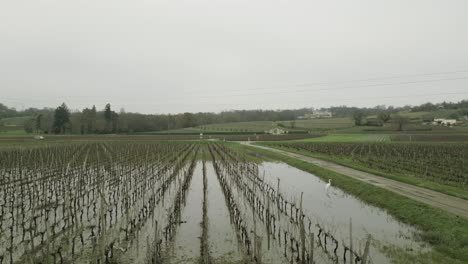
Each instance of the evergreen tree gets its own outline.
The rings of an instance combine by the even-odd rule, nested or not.
[[[66,125],[69,125],[70,121],[70,113],[68,108],[64,102],[62,105],[56,108],[54,115],[54,124],[53,122],[54,133],[58,134],[63,133],[65,133],[66,127]]]
[[[106,127],[105,132],[108,133],[111,131],[112,119],[112,113],[111,106],[108,102],[108,104],[106,104],[104,111],[104,118],[106,123]]]
[[[106,122],[110,122],[112,119],[112,113],[111,106],[108,102],[108,104],[106,104],[104,112],[104,115]]]
[[[96,133],[97,131],[96,127],[97,111],[95,105],[93,105],[93,106],[90,113],[88,127],[88,133]]]

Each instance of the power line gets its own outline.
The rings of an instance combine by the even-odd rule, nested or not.
[[[322,82],[304,83],[300,84],[278,85],[274,85],[270,87],[255,88],[243,89],[238,90],[238,91],[261,90],[277,88],[281,88],[298,87],[307,86],[324,85],[344,83],[361,82],[381,80],[395,79],[413,77],[429,76],[449,74],[462,73],[467,73],[468,70],[460,70],[456,71],[434,72],[427,73],[413,74],[406,74],[389,76],[381,77],[377,77],[361,79],[357,79],[338,81],[326,82]]]
[[[338,87],[324,87],[312,89],[289,90],[285,91],[277,91],[256,93],[236,94],[221,94],[211,95],[197,96],[193,98],[200,99],[220,98],[229,97],[236,97],[255,96],[259,95],[280,94],[292,94],[312,92],[319,91],[342,90],[352,89],[356,89],[372,87],[376,87],[393,86],[409,84],[426,83],[440,82],[447,81],[464,80],[468,79],[468,76],[466,77],[449,78],[441,79],[424,80],[414,81],[397,82],[389,83],[373,84],[361,85]],[[177,98],[166,98],[164,102],[167,103],[171,103],[183,101],[188,100],[177,96]],[[118,97],[116,98],[127,99],[128,101],[128,97]],[[91,97],[97,97],[95,96],[88,96]],[[82,97],[87,97],[86,95]]]
[[[236,103],[232,104],[228,103],[195,103],[196,106],[200,104],[214,106],[218,105],[224,107],[223,109],[214,111],[224,111],[247,110],[259,109],[270,110],[274,109],[279,110],[283,110],[292,109],[292,106],[285,106],[287,105],[294,104],[294,109],[304,108],[311,107],[313,103],[318,102],[324,100],[322,99],[311,100],[303,101],[292,101],[282,102],[282,104],[275,103],[274,106],[268,106],[264,104],[260,103]],[[443,93],[421,94],[417,94],[398,96],[389,96],[367,97],[343,98],[336,98],[334,103],[330,104],[327,106],[321,106],[326,108],[334,106],[341,105],[340,101],[355,102],[353,103],[360,102],[364,100],[372,100],[376,99],[380,100],[389,99],[402,98],[421,97],[425,97],[451,95],[461,95],[468,94],[468,92],[455,92],[451,93]],[[127,102],[121,103],[115,102],[122,107],[126,107],[130,105],[154,105],[154,102],[150,103],[144,102],[135,102],[129,103]],[[179,105],[192,105],[189,103],[182,103]],[[393,104],[397,107],[404,104]],[[382,104],[382,102],[378,102],[374,105]],[[444,98],[438,98],[440,102]],[[207,110],[202,111],[205,112],[212,112]],[[161,103],[157,103],[157,105],[161,105]],[[181,109],[179,112],[183,112]],[[171,112],[174,114],[177,112]],[[191,111],[189,110],[183,110],[186,111]],[[243,109],[239,108],[243,107]]]
[[[429,72],[429,73],[406,74],[394,75],[380,77],[376,77],[360,79],[355,79],[339,81],[321,82],[302,83],[298,84],[292,84],[274,85],[262,87],[241,89],[236,89],[236,91],[241,91],[264,90],[269,90],[281,88],[301,87],[308,86],[325,85],[346,83],[361,82],[383,80],[409,78],[427,76],[441,75],[463,73],[468,73],[468,70],[457,70],[455,71]],[[181,91],[193,91],[193,89],[182,89]]]
[[[209,98],[232,97],[252,96],[256,95],[277,94],[294,94],[308,92],[333,90],[350,89],[356,89],[370,87],[389,86],[409,84],[439,82],[445,81],[462,80],[468,79],[468,77],[459,77],[455,78],[435,79],[429,80],[409,81],[378,84],[359,85],[353,86],[319,88],[313,89],[305,89],[274,92],[251,93],[247,94],[235,94],[231,95],[227,94],[214,95],[210,96],[200,96],[193,99]],[[330,100],[338,100],[342,101],[353,100],[381,99],[398,98],[420,96],[424,96],[459,94],[467,94],[464,92],[456,92],[454,93],[446,93],[424,94],[413,95],[395,96],[364,97],[354,98],[335,98]],[[179,97],[176,99],[166,99],[162,102],[158,102],[157,105],[179,102],[184,105],[187,100],[188,99]],[[2,97],[2,100],[13,102],[20,104],[24,107],[25,101],[24,99],[14,98],[8,98]],[[112,98],[126,99],[123,104],[129,105],[136,104],[142,104],[142,102],[129,103],[129,97],[118,97],[112,96]],[[199,102],[195,104],[216,105],[230,105],[225,103]],[[62,98],[73,97],[79,97],[83,98],[94,97],[100,97],[98,96],[65,96]],[[28,100],[41,101],[43,100],[36,98],[42,96],[34,96],[34,98],[28,98]],[[443,73],[428,73],[426,74],[419,74],[417,76],[441,74]],[[306,102],[311,102],[320,101],[324,99],[313,99]],[[232,104],[233,105],[250,105],[253,103],[248,103],[244,104],[240,103]],[[105,97],[109,102],[109,95]],[[444,72],[447,73],[455,73],[453,72]],[[368,80],[377,78],[369,78]],[[456,71],[459,72],[466,72],[464,71]],[[410,76],[409,74],[404,76]],[[44,96],[43,98],[49,98]]]
[[[428,73],[410,74],[395,75],[391,76],[370,78],[328,82],[305,83],[301,84],[279,85],[275,85],[267,87],[259,88],[235,89],[234,91],[269,90],[277,88],[286,88],[289,90],[277,91],[279,92],[257,93],[239,94],[227,95],[227,94],[212,96],[207,96],[205,98],[225,96],[244,96],[257,95],[272,94],[276,93],[281,94],[295,92],[319,91],[322,90],[334,90],[367,87],[373,87],[395,85],[418,83],[438,82],[440,81],[457,80],[468,79],[468,77],[462,77],[446,78],[430,80],[420,80],[391,83],[359,85],[340,87],[325,87],[314,89],[310,89],[290,90],[291,87],[297,87],[321,85],[326,85],[344,83],[363,82],[367,81],[384,80],[411,77],[432,76],[437,75],[461,73],[468,73],[468,70],[459,70],[457,71],[433,72]],[[109,98],[109,95],[67,95],[62,97],[77,98],[94,98],[98,97],[103,98]],[[36,98],[50,98],[47,96],[35,95]],[[194,89],[183,89],[178,91],[180,92],[185,91],[194,91]],[[128,99],[128,97],[119,97],[111,96],[114,98]],[[16,98],[13,100],[22,100]],[[200,93],[200,90],[196,91]],[[202,96],[197,98],[203,98]]]
[[[468,77],[459,77],[457,78],[435,79],[431,80],[411,81],[402,82],[388,83],[378,84],[360,85],[354,86],[336,87],[332,87],[313,89],[307,89],[293,90],[283,91],[275,92],[277,91],[269,92],[255,93],[241,94],[217,95],[197,97],[200,98],[213,98],[229,96],[250,96],[255,95],[278,94],[286,94],[299,93],[315,91],[322,91],[348,89],[361,88],[372,87],[387,86],[400,85],[409,84],[422,83],[439,82],[443,81],[462,80],[468,79]]]
[[[423,97],[432,96],[453,95],[457,95],[468,94],[468,92],[453,92],[449,93],[437,93],[427,94],[429,93],[421,94],[404,95],[398,96],[386,96],[364,97],[358,97],[350,98],[346,97],[338,98],[331,98],[328,100],[345,101],[361,100],[378,99],[389,99],[400,98]],[[200,104],[207,105],[245,105],[260,104],[255,102],[249,103],[222,103],[214,102],[216,103],[208,102],[200,102],[194,101],[196,102],[180,103],[180,105],[196,105]],[[300,100],[302,101],[286,101],[283,103],[301,103],[316,102],[323,101],[323,98],[315,98],[306,101]],[[139,102],[125,103],[128,104],[134,105],[149,104],[153,104],[155,103]],[[169,102],[158,103],[159,106],[163,103],[171,103]]]
[[[346,97],[338,98],[334,98],[326,99],[331,100],[342,101],[357,100],[380,99],[385,99],[417,97],[437,96],[444,95],[457,95],[468,94],[468,92],[450,92],[448,93],[429,93],[408,95],[394,96],[386,96],[364,97],[360,97],[350,98]],[[180,105],[191,105],[195,104],[212,105],[251,105],[256,103],[234,103],[232,104],[228,103],[208,102],[192,101],[186,104],[185,102],[190,100],[182,99]],[[141,104],[150,105],[148,104],[154,105],[155,103],[154,101],[150,102],[142,101],[132,101],[126,100],[125,102],[113,101],[113,104],[136,105],[143,105]],[[306,101],[300,100],[302,101],[287,101],[287,103],[302,103],[322,101],[325,100],[322,98],[313,98]],[[169,101],[165,100],[162,102],[157,102],[156,105],[166,104],[170,104],[174,103]],[[22,104],[26,104],[26,101],[19,101],[13,100]]]

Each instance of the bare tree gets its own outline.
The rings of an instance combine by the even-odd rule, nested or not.
[[[382,112],[378,113],[377,117],[379,121],[383,124],[387,123],[391,118],[391,117],[390,113],[386,112]]]
[[[39,134],[41,132],[42,128],[42,119],[43,115],[41,114],[40,114],[36,116],[35,123],[35,128],[36,134]]]
[[[355,122],[355,126],[356,125],[358,126],[363,125],[363,120],[365,116],[364,112],[358,110],[353,113],[353,118]]]
[[[408,117],[396,114],[394,115],[393,115],[392,119],[397,126],[397,129],[398,131],[402,131],[404,126],[405,125],[409,123],[410,123],[410,121]]]
[[[290,126],[293,130],[296,126],[296,121],[294,120],[293,119],[290,123]]]

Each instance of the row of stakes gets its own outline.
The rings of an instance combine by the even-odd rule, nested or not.
[[[259,185],[259,189],[265,192],[272,203],[277,203],[279,211],[290,218],[290,222],[303,227],[306,218],[308,221],[308,226],[309,234],[311,234],[312,221],[303,213],[301,208],[296,206],[296,204],[285,199],[282,194],[276,192],[276,190],[266,183],[258,176],[251,177],[251,175],[242,175],[247,178],[251,179],[253,183]],[[275,214],[270,213],[269,206],[267,208],[256,194],[255,190],[243,181],[239,180],[238,182],[246,195],[248,200],[258,212],[259,218],[263,223],[266,217],[267,228],[275,240],[276,226],[276,219]],[[318,224],[314,225],[318,230],[317,238],[318,242],[318,246],[322,248],[332,261],[338,261],[338,255],[339,242],[333,235]],[[289,240],[291,246],[290,251],[296,253],[296,261],[300,263],[306,263],[310,261],[310,257],[313,253],[303,253],[301,258],[299,254],[299,247],[304,251],[304,246],[298,244],[303,244],[304,239],[297,238],[290,232],[283,230],[283,235],[285,247]],[[355,263],[366,263],[369,246],[369,238],[364,251],[364,256],[359,254],[349,246],[342,242],[343,254],[343,262],[346,263],[347,253],[351,256]],[[229,160],[223,157],[222,145],[220,148],[212,148],[221,156],[220,160],[226,165],[230,174],[238,174],[237,177],[240,177],[239,168],[235,166],[230,166]],[[333,255],[329,254],[328,246],[329,240],[332,244]],[[251,167],[247,166],[248,171],[255,173],[259,171]],[[278,229],[278,240],[281,241],[281,226]],[[283,254],[287,256],[286,249]],[[310,244],[314,238],[310,238]],[[231,153],[229,159],[233,158]],[[279,190],[279,181],[278,188]]]
[[[38,231],[37,227],[38,225],[37,220],[40,218],[47,222],[49,221],[50,213],[53,212],[54,223],[50,224],[50,231],[53,238],[60,234],[74,229],[78,222],[83,222],[83,215],[85,210],[88,222],[91,208],[93,217],[97,215],[96,209],[97,205],[95,198],[96,186],[80,198],[72,198],[67,208],[64,201],[51,204],[53,209],[45,208],[41,210],[39,215],[33,215],[30,221],[26,221],[23,216],[23,221],[15,221],[15,213],[11,210],[10,215],[12,223],[9,228],[10,234],[10,244],[13,245],[13,238],[18,231],[22,229],[21,241],[31,243],[38,236],[40,236],[40,246],[45,245],[45,241],[44,237],[47,232],[47,228],[43,231]],[[89,239],[95,241],[97,236],[101,233],[101,225],[109,222],[110,228],[112,228],[113,218],[117,221],[117,204],[115,204],[115,209],[108,209],[103,217],[99,216],[98,225],[90,225],[86,228],[90,230]],[[126,239],[128,239],[128,232],[132,233],[148,215],[149,210],[146,205],[140,211],[137,216],[138,220],[132,219],[129,224],[131,226],[125,229]],[[71,238],[71,255],[75,255],[76,244],[76,240],[80,241],[83,249],[85,238],[82,231]],[[63,246],[59,246],[51,255],[54,263],[62,263],[64,260]],[[144,191],[137,188],[136,192],[132,193],[129,203],[122,203],[121,211],[130,206]],[[10,254],[9,262],[13,263],[13,246],[6,249]],[[19,208],[26,211],[23,198],[15,208]],[[57,212],[61,206],[62,212],[62,219],[58,219]],[[109,194],[115,201],[116,192],[114,192]],[[105,247],[112,249],[112,245],[116,242],[112,242]],[[111,254],[107,250],[105,254],[106,260]],[[87,197],[88,205],[82,206],[86,197]],[[0,260],[2,264],[5,258],[1,254]],[[13,204],[13,201],[7,201],[2,204]],[[90,194],[92,194],[92,204],[89,204]],[[28,231],[30,239],[24,239]],[[150,199],[149,204],[154,203],[154,199]],[[6,206],[1,206],[4,213]],[[49,192],[49,198],[54,195]],[[0,227],[3,222],[3,212]],[[16,232],[13,231],[14,227],[16,227]],[[37,251],[41,247],[34,249]],[[77,208],[83,208],[78,211]],[[189,154],[190,150],[185,153]],[[6,199],[5,193],[3,198]],[[111,214],[113,210],[115,214]],[[33,250],[34,246],[30,248]],[[60,228],[60,230],[55,229]]]

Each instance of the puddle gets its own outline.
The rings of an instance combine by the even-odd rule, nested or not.
[[[202,166],[201,162],[197,162],[186,198],[186,203],[182,207],[181,219],[184,223],[180,224],[177,229],[174,240],[170,244],[169,249],[171,257],[169,263],[198,263],[198,259],[200,255],[200,237],[202,233],[202,229],[200,224],[202,221],[203,214],[202,210],[203,196],[203,179]]]
[[[399,247],[403,249],[410,248],[415,252],[425,252],[429,250],[426,244],[415,240],[416,229],[400,222],[386,212],[385,210],[369,205],[333,186],[333,181],[328,191],[326,187],[327,183],[314,175],[300,170],[284,163],[267,162],[263,162],[259,167],[260,174],[264,174],[265,181],[270,182],[270,186],[277,186],[277,179],[280,179],[280,192],[288,194],[291,200],[298,201],[301,192],[303,192],[303,207],[305,214],[311,216],[322,226],[331,231],[335,236],[349,241],[350,225],[350,217],[352,221],[353,240],[362,248],[369,233],[377,243],[371,243],[370,256],[373,263],[389,263],[392,261],[383,253],[378,251],[378,247],[382,245],[395,246]]]
[[[98,192],[89,191],[87,195],[81,194],[81,215],[76,214],[73,220],[80,219],[76,234],[69,236],[64,232],[61,238],[69,238],[75,246],[74,253],[66,252],[66,262],[80,263],[98,259],[104,261],[103,253],[107,245],[112,245],[114,259],[121,263],[151,263],[157,251],[166,263],[199,263],[203,252],[207,251],[212,263],[243,263],[254,258],[254,249],[261,248],[262,263],[297,263],[301,252],[313,252],[316,263],[343,263],[343,252],[350,241],[350,218],[352,222],[352,248],[362,257],[368,235],[372,236],[369,254],[369,263],[391,263],[392,259],[379,249],[386,248],[393,252],[401,249],[414,255],[420,252],[429,252],[430,248],[415,239],[418,230],[398,221],[384,210],[367,204],[333,186],[327,189],[326,182],[311,174],[282,163],[264,162],[257,166],[238,157],[224,158],[236,155],[225,151],[216,155],[216,163],[192,159],[188,159],[177,166],[160,171],[138,165],[117,165],[112,171],[99,167],[94,171],[105,179],[117,180],[111,177],[116,170],[122,172],[117,181],[102,187],[108,201],[114,201],[112,207],[103,205],[106,200],[99,198]],[[50,226],[55,222],[55,209],[37,223],[39,227]],[[0,236],[0,255],[5,255],[5,249],[11,242]],[[297,217],[299,198],[302,192],[304,218]],[[23,246],[17,248],[14,258],[18,260],[27,248]],[[14,244],[27,245],[19,233],[13,239]],[[60,240],[52,239],[46,243],[52,248],[60,247]],[[340,244],[340,250],[334,253],[330,236]],[[64,207],[58,206],[56,219],[62,219]],[[93,241],[98,233],[98,224],[104,227],[100,235],[101,241]],[[89,187],[96,184],[94,177],[87,177]],[[280,181],[280,195],[276,194],[278,178]],[[11,221],[6,217],[2,223],[6,227]],[[63,220],[57,228],[57,232],[65,226]],[[317,224],[324,233],[318,237]],[[51,197],[52,201],[63,202],[57,197]],[[13,193],[12,198],[18,198],[18,194]],[[285,201],[289,202],[289,207],[283,205]],[[298,244],[309,247],[299,248]],[[316,236],[311,238],[312,231]]]
[[[210,253],[211,258],[217,263],[238,262],[242,260],[243,256],[240,251],[236,233],[234,228],[231,223],[229,212],[226,206],[226,202],[211,162],[206,163],[207,182],[208,184],[207,197],[208,233],[208,237]]]

